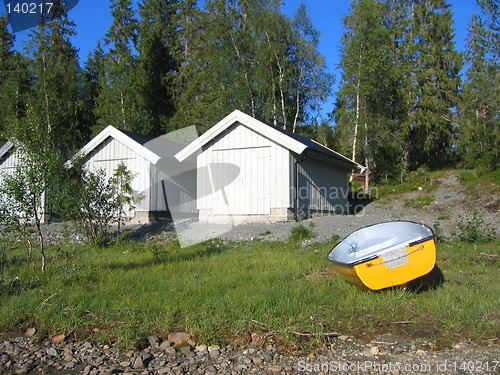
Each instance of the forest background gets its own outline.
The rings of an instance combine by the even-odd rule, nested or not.
[[[344,33],[340,42],[332,41],[331,49],[340,47],[341,55],[336,83],[319,50],[319,35],[308,15],[306,3],[301,3],[292,18],[283,13],[280,0],[210,0],[201,4],[193,0],[110,0],[111,26],[82,64],[77,47],[70,42],[77,28],[62,1],[56,0],[50,16],[30,32],[23,49],[16,48],[5,16],[0,16],[0,142],[14,138],[46,160],[48,150],[63,149],[73,153],[105,126],[112,125],[120,129],[154,136],[195,124],[201,133],[233,110],[239,109],[269,124],[311,137],[367,166],[373,179],[402,178],[412,170],[460,167],[493,170],[498,168],[500,81],[499,0],[477,0],[478,13],[469,20],[464,53],[455,48],[451,6],[442,0],[355,0],[343,20]],[[321,108],[332,95],[336,98],[331,113],[322,117]]]

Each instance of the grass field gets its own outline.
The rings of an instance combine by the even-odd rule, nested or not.
[[[39,335],[67,334],[81,340],[107,341],[122,347],[130,347],[146,335],[155,333],[161,335],[180,329],[187,330],[203,343],[223,343],[248,333],[268,331],[281,338],[297,343],[292,331],[305,333],[336,332],[346,335],[369,338],[378,333],[386,332],[411,338],[426,338],[443,347],[468,337],[479,342],[498,338],[500,329],[500,285],[498,281],[498,261],[500,244],[498,240],[484,244],[470,244],[458,241],[438,244],[438,264],[447,280],[439,289],[418,293],[398,289],[376,292],[365,291],[348,284],[335,273],[326,256],[335,242],[301,247],[299,242],[261,242],[227,243],[213,241],[182,249],[173,242],[164,244],[120,243],[104,248],[85,246],[49,247],[47,269],[44,274],[26,265],[24,248],[3,248],[0,255],[0,328],[4,331],[36,327]],[[395,322],[408,321],[412,324],[379,326],[379,322]]]

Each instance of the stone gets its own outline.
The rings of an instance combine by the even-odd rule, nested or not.
[[[85,342],[82,344],[82,348],[84,349],[88,349],[92,348],[92,344],[89,342]]]
[[[378,347],[374,346],[370,347],[368,347],[364,349],[363,354],[365,356],[371,357],[376,356],[379,352],[379,351]]]
[[[149,364],[154,358],[154,356],[147,352],[143,351],[140,354],[141,360],[142,358],[143,364],[146,368]]]
[[[210,351],[209,349],[209,354],[210,358],[214,359],[219,357],[220,355],[220,354],[219,350],[214,350]]]
[[[199,345],[195,347],[195,351],[199,352],[203,351],[207,351],[208,349],[207,345]]]
[[[191,339],[191,335],[189,333],[185,332],[173,332],[175,333],[170,333],[168,336],[168,340],[174,343],[175,345],[180,346],[187,343]]]
[[[47,355],[52,356],[50,357],[54,357],[58,356],[58,353],[56,349],[54,348],[48,348],[46,351]]]
[[[283,367],[279,366],[271,366],[269,369],[270,372],[273,373],[280,373],[283,369]]]
[[[257,365],[261,365],[263,362],[262,358],[258,357],[254,357],[252,360],[253,364]]]
[[[160,342],[160,340],[159,336],[155,335],[150,335],[152,336],[148,336],[148,338],[147,338],[149,342],[150,346],[158,346]]]
[[[169,346],[171,347],[168,347],[163,351],[168,354],[173,355],[177,352],[176,351],[175,347]]]
[[[171,346],[171,345],[170,341],[164,341],[160,344],[159,349],[161,351],[165,351],[166,349],[167,348]]]
[[[131,363],[128,361],[122,361],[124,362],[120,362],[119,365],[122,367],[130,367]]]
[[[188,345],[184,345],[186,346],[182,346],[178,348],[180,353],[185,354],[183,355],[187,355],[191,353],[191,347]]]
[[[243,365],[238,365],[232,369],[235,370],[233,371],[240,373],[244,372],[247,368],[247,366]]]
[[[33,337],[35,335],[36,331],[36,329],[32,327],[30,328],[28,328],[25,333],[25,336],[29,337]]]
[[[132,368],[136,370],[140,369],[144,369],[145,367],[141,356],[140,355],[134,358],[133,363]]]
[[[221,348],[217,345],[212,345],[208,347],[208,349],[209,353],[213,351],[219,351],[220,349]]]
[[[60,344],[61,343],[65,340],[66,336],[64,334],[60,334],[55,336],[51,338],[52,343],[56,344]]]
[[[338,339],[342,341],[347,341],[349,338],[350,337],[345,335],[342,335],[338,336]]]

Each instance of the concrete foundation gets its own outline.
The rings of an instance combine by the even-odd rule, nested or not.
[[[212,210],[208,209],[199,211],[199,222],[203,223],[224,224],[231,224],[236,225],[248,223],[264,223],[286,221],[294,220],[293,210],[289,208],[275,208],[271,209],[271,213],[267,215],[240,215],[218,214],[213,214]]]

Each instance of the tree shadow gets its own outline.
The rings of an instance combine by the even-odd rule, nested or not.
[[[151,257],[140,261],[118,261],[107,264],[105,268],[113,270],[130,270],[140,268],[145,268],[158,265],[172,263],[179,263],[187,261],[210,257],[219,254],[228,250],[229,248],[226,244],[218,240],[210,240],[203,243],[195,245],[192,249],[186,248],[166,249],[164,245],[158,244],[148,245],[148,247],[151,252]]]

